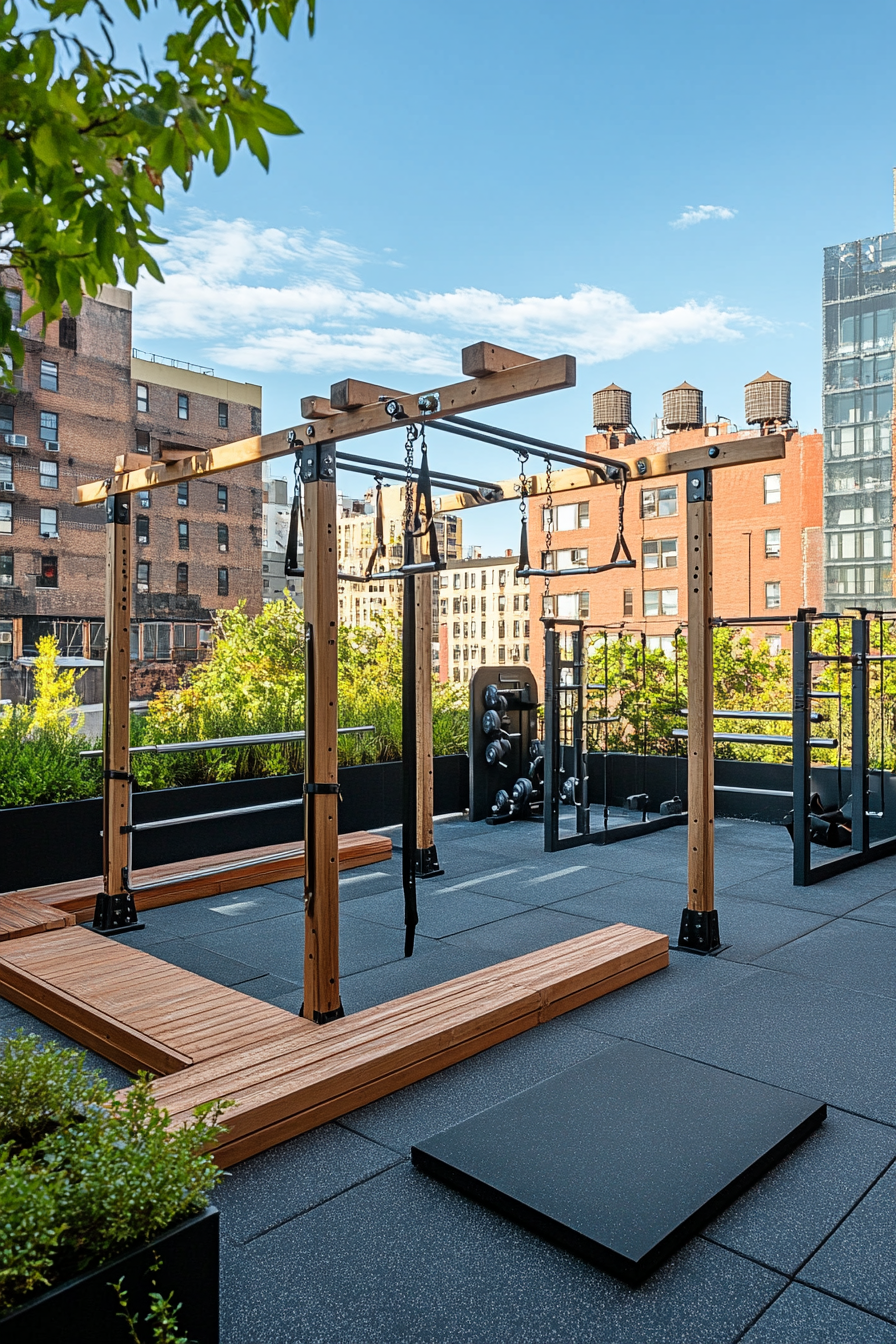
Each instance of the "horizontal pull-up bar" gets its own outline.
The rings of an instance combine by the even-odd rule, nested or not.
[[[337,448],[337,467],[342,466],[349,470],[347,463],[356,463],[374,469],[372,474],[377,475],[381,467],[398,473],[403,481],[406,477],[406,468],[401,464],[391,463],[347,453]],[[430,469],[430,475],[434,482],[444,481],[449,484],[465,485],[500,493],[500,486],[495,483]],[[418,466],[413,466],[412,475],[416,478],[422,469]]]
[[[134,833],[173,826],[230,818],[249,814],[302,806],[305,798],[301,798],[201,814],[197,814],[126,825],[121,828],[121,834]]]
[[[579,466],[605,477],[606,472],[599,462],[574,449],[563,448],[558,445],[548,445],[549,451],[529,446],[531,441],[522,436],[507,434],[504,438],[505,431],[487,432],[490,427],[479,428],[476,421],[460,421],[453,416],[449,422],[434,422],[431,427],[443,432],[456,434],[473,440],[494,445],[517,454],[521,452],[537,457],[546,462],[559,462],[566,465]],[[517,446],[511,439],[522,439],[524,444]],[[620,469],[627,469],[628,464],[620,463]]]
[[[785,746],[793,746],[793,740],[792,736],[764,734],[736,733],[714,732],[713,737],[715,741],[750,745],[763,744]],[[820,738],[808,738],[809,746],[821,749],[832,749],[837,747],[838,743],[836,739]],[[672,734],[673,738],[688,739],[688,729],[673,729]]]
[[[177,743],[167,743],[144,745],[130,748],[130,754],[164,754],[182,752],[198,752],[221,748],[304,740],[306,735],[304,729],[279,733],[262,734]],[[336,731],[340,734],[367,733],[375,730],[373,725],[339,727]],[[79,751],[79,757],[87,759],[102,757],[102,752],[98,750]]]
[[[777,721],[781,720],[792,721],[792,712],[760,711],[743,711],[719,709],[714,709],[714,718],[759,721]],[[813,713],[810,718],[812,722],[823,722],[821,714]],[[687,710],[685,706],[678,712],[684,716],[688,715]]]
[[[714,784],[714,790],[719,791],[767,796],[772,796],[789,798],[793,798],[793,792],[789,791],[746,787]]]
[[[271,856],[267,855],[249,860],[243,860],[190,872],[191,879],[201,879],[241,869],[262,866],[271,863]],[[131,884],[129,871],[126,869],[123,875],[123,883],[127,892],[138,894],[145,891],[153,891],[158,888],[177,885],[183,882],[183,874],[135,886]],[[296,849],[287,851],[278,851],[276,857],[281,860],[303,857],[304,849]]]

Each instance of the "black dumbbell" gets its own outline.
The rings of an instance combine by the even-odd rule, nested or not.
[[[532,798],[533,790],[533,785],[531,780],[526,777],[520,777],[514,785],[511,796],[514,806],[519,809],[527,805]]]
[[[560,803],[567,805],[574,805],[576,801],[575,794],[575,788],[576,782],[574,778],[568,777],[564,782],[560,790]]]
[[[485,749],[485,757],[487,764],[492,765],[501,762],[511,749],[511,745],[510,740],[506,737],[499,737],[488,742]]]
[[[545,745],[542,740],[531,740],[529,746],[529,759],[534,762],[536,760],[544,757]]]
[[[502,713],[506,711],[507,705],[506,699],[499,691],[496,685],[490,684],[484,688],[483,695],[483,703],[487,709],[498,710]]]
[[[499,789],[496,794],[494,803],[491,810],[495,814],[503,814],[510,810],[511,802],[511,798],[505,789]]]
[[[501,732],[501,717],[499,713],[496,709],[488,709],[482,716],[481,725],[482,731],[485,735],[489,736]]]

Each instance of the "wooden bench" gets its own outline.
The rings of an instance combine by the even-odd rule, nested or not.
[[[154,1083],[156,1099],[168,1109],[173,1125],[187,1123],[196,1104],[216,1098],[234,1099],[236,1106],[226,1112],[227,1131],[215,1152],[221,1166],[228,1166],[398,1090],[526,1030],[669,965],[668,936],[618,924],[371,1008],[297,1037],[285,1035],[275,1041],[221,1055]]]

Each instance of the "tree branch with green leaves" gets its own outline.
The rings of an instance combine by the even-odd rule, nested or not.
[[[267,171],[270,162],[266,136],[301,133],[289,113],[268,102],[268,90],[257,74],[256,39],[270,26],[288,40],[298,9],[306,10],[309,35],[314,32],[315,0],[173,0],[181,22],[166,38],[153,67],[143,53],[139,72],[118,63],[113,38],[115,0],[30,0],[40,24],[29,29],[13,0],[0,0],[0,87],[3,91],[3,126],[0,130],[0,265],[18,270],[30,301],[18,320],[23,324],[40,313],[44,325],[61,317],[65,303],[72,314],[79,313],[83,294],[95,296],[103,284],[135,284],[142,269],[161,282],[162,274],[151,249],[167,242],[153,222],[164,211],[166,186],[175,178],[188,190],[197,160],[210,160],[216,176],[227,171],[233,150],[244,144]],[[12,365],[21,365],[25,350],[10,307],[0,302],[0,349],[10,353],[0,381],[12,382]],[[108,49],[101,53],[78,35],[79,22],[89,14],[96,20]],[[157,0],[122,0],[131,17],[139,21],[157,6]]]

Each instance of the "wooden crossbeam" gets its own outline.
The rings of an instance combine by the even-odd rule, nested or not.
[[[782,459],[786,456],[786,441],[784,435],[778,434],[722,443],[707,441],[706,445],[667,453],[659,453],[631,460],[631,483],[703,468],[716,470]],[[551,490],[554,494],[613,484],[595,470],[576,467],[551,472]],[[471,492],[459,491],[434,498],[434,507],[437,513],[453,513],[486,504],[491,501]],[[544,472],[527,476],[527,494],[531,497],[547,494],[547,477]],[[503,499],[513,498],[520,482],[517,477],[496,483],[503,492]]]
[[[77,487],[73,497],[75,505],[99,504],[109,495],[150,489],[285,455],[293,449],[287,434],[294,432],[297,444],[334,442],[359,437],[412,422],[470,412],[544,393],[576,386],[576,361],[571,355],[560,355],[544,360],[536,360],[485,376],[401,397],[404,418],[394,422],[385,409],[385,403],[377,402],[305,422],[294,427],[222,445],[175,462],[150,464],[139,470],[113,474],[109,478]],[[420,407],[423,400],[434,410]]]
[[[405,396],[394,389],[351,378],[349,378],[332,385],[330,391],[330,405],[335,410],[341,411],[355,409],[378,402],[381,397]]]
[[[536,362],[533,357],[486,342],[479,342],[464,349],[462,353],[462,372],[469,377],[483,377],[528,363]]]

